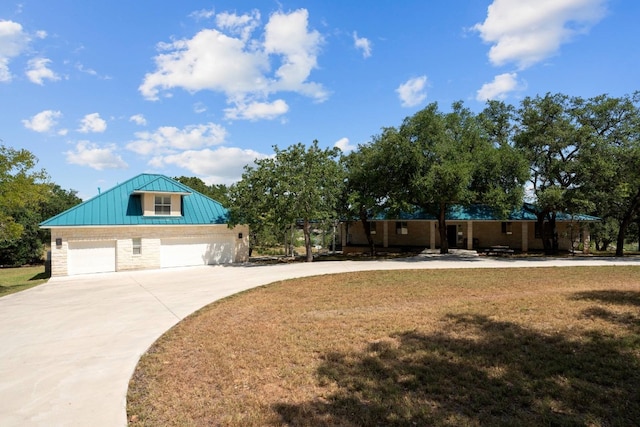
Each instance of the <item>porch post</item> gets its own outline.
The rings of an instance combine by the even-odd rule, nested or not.
[[[522,222],[522,239],[521,248],[522,252],[528,252],[528,222]]]
[[[429,221],[429,225],[430,229],[429,232],[430,240],[430,244],[429,248],[433,250],[436,249],[436,231],[435,227],[436,223],[435,221]]]
[[[388,221],[383,221],[383,247],[387,248],[388,246]]]
[[[473,248],[473,222],[468,220],[467,225],[467,248],[465,249],[472,250]]]
[[[589,224],[584,224],[582,228],[583,244],[583,253],[587,254],[590,253],[590,229],[588,225]]]

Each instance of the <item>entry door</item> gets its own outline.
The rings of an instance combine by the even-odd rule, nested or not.
[[[456,248],[457,246],[457,226],[455,225],[447,225],[447,240],[449,248]]]

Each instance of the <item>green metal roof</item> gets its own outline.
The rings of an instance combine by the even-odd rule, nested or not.
[[[462,205],[452,205],[448,207],[446,214],[446,220],[451,221],[536,221],[535,209],[534,205],[525,203],[521,208],[513,210],[506,218],[500,217],[490,206],[479,204],[474,204],[466,206]],[[402,212],[398,215],[394,215],[390,213],[381,213],[371,220],[437,220],[436,216],[417,208],[414,212]],[[562,212],[556,212],[556,221],[600,221],[598,217],[582,214],[570,214]]]
[[[80,226],[150,225],[190,225],[223,224],[227,223],[228,211],[220,203],[174,180],[163,175],[153,174],[141,174],[41,223],[42,228]],[[140,192],[176,193],[182,195],[182,216],[143,216]]]

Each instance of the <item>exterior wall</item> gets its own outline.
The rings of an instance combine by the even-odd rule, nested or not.
[[[474,241],[480,249],[501,245],[508,246],[518,251],[543,250],[543,245],[541,239],[535,237],[535,222],[511,221],[510,232],[503,233],[502,221],[472,221],[471,228],[468,221],[447,221],[447,226],[456,226],[458,234],[457,241],[457,247],[466,249],[472,247]],[[388,246],[431,247],[431,243],[440,248],[440,238],[436,221],[407,221],[407,234],[396,234],[396,221],[386,221],[388,225]],[[579,228],[576,224],[572,224],[558,221],[559,244],[560,250],[566,251],[572,248],[571,240],[577,241],[580,237]],[[363,225],[359,221],[348,223],[348,235],[345,246],[366,246],[367,242]],[[385,221],[377,221],[377,232],[373,237],[377,248],[385,247],[384,242],[383,224]],[[431,223],[435,224],[432,237],[430,231]],[[582,238],[588,240],[589,236],[587,232]]]
[[[166,196],[166,194],[156,193],[143,193],[141,198],[142,210],[144,216],[156,216],[155,211],[155,196]],[[170,216],[181,216],[181,204],[182,202],[180,194],[170,194],[171,198],[171,212]]]
[[[376,234],[371,235],[377,247],[394,246],[429,246],[430,239],[429,226],[429,221],[412,221],[406,222],[407,226],[407,234],[398,234],[396,231],[396,221],[376,221]],[[368,245],[363,225],[360,221],[348,223],[348,230],[347,245]],[[385,245],[384,232],[384,226],[385,222],[387,226],[387,245]]]
[[[69,242],[82,241],[116,241],[116,271],[160,268],[160,243],[162,238],[183,237],[203,237],[214,238],[218,236],[233,236],[236,242],[234,262],[244,262],[248,261],[249,233],[248,226],[241,225],[230,229],[224,224],[196,226],[156,226],[104,227],[55,227],[51,229],[51,265],[52,276],[63,276],[68,275],[68,254]],[[133,238],[141,238],[141,254],[133,254]],[[61,239],[60,245],[56,245],[57,239]]]

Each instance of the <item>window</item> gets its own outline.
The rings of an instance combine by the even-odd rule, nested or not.
[[[400,234],[404,235],[408,234],[408,226],[406,221],[400,221],[396,222],[396,234]]]
[[[505,234],[511,235],[512,233],[512,223],[510,222],[502,222],[502,233]]]
[[[142,244],[141,242],[141,238],[133,238],[132,241],[132,251],[133,255],[140,255],[141,253]]]
[[[171,215],[171,196],[155,196],[155,215]]]
[[[372,235],[377,233],[377,223],[375,222],[371,222],[369,223],[370,227],[370,232]]]

